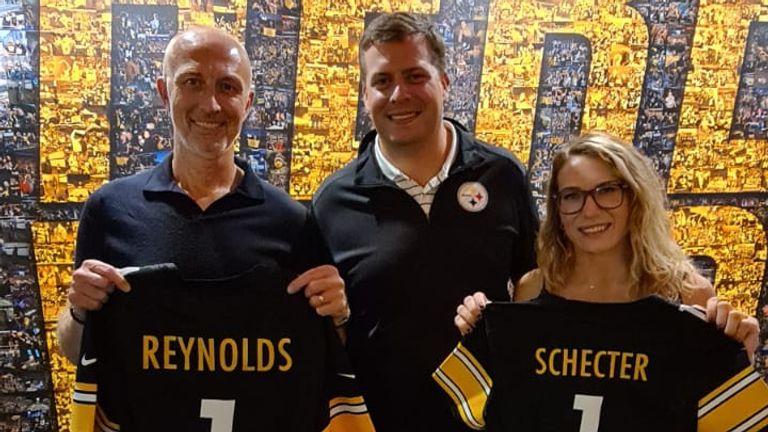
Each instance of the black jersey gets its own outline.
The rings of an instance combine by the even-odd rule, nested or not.
[[[143,268],[126,276],[132,288],[129,293],[115,292],[102,310],[88,315],[84,331],[73,400],[72,431],[79,432],[96,430],[214,432],[245,431],[318,431],[326,427],[329,419],[327,384],[331,359],[327,323],[311,308],[303,295],[288,295],[285,290],[293,275],[273,267],[258,266],[243,275],[221,280],[184,280],[171,264]]]
[[[482,323],[445,361],[433,376],[454,402],[462,419],[472,428],[493,431],[547,431],[570,432],[623,431],[693,431],[697,430],[722,432],[732,430],[759,431],[768,424],[768,386],[751,367],[737,374],[745,365],[741,347],[713,326],[681,307],[654,296],[627,304],[599,304],[565,300],[545,292],[536,300],[524,303],[492,303],[484,310]]]

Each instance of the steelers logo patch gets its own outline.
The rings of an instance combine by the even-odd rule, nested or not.
[[[457,196],[458,202],[463,209],[470,212],[480,212],[488,205],[488,194],[486,189],[480,182],[466,182],[460,186],[457,192]]]

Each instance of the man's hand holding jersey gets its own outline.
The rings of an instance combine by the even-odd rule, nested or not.
[[[68,294],[68,300],[77,312],[99,310],[108,300],[109,296],[116,287],[125,292],[130,291],[130,286],[126,279],[122,276],[117,268],[103,262],[94,259],[84,260],[79,268],[74,271],[72,277],[72,282]]]
[[[335,326],[339,327],[346,323],[350,315],[350,311],[345,292],[345,284],[336,267],[329,265],[322,265],[306,271],[291,281],[287,288],[289,294],[297,293],[303,289],[311,307],[313,307],[319,315],[332,317]]]
[[[345,285],[336,268],[330,265],[322,265],[306,271],[293,280],[288,287],[288,292],[292,294],[298,292],[303,288],[305,296],[309,299],[309,304],[322,316],[331,316],[335,325],[339,326],[344,324],[349,317],[350,312],[345,293]],[[108,300],[109,296],[116,287],[125,292],[130,291],[130,285],[117,268],[97,260],[85,260],[80,267],[73,272],[72,281],[68,295],[68,299],[77,312],[99,310]]]
[[[113,292],[115,287],[126,292],[130,290],[130,285],[114,266],[96,260],[90,259],[85,261],[73,272],[72,281],[67,295],[69,306],[60,313],[57,328],[57,335],[62,353],[73,363],[77,363],[78,359],[82,326],[85,321],[85,312],[99,309],[109,300],[109,294]]]

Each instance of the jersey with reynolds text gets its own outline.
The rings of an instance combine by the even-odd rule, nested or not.
[[[304,295],[288,295],[285,290],[292,276],[274,267],[259,266],[242,275],[222,280],[184,280],[174,266],[168,264],[143,268],[126,276],[132,287],[130,293],[114,292],[102,310],[88,315],[83,337],[73,400],[72,431],[142,431],[226,432],[235,431],[319,431],[328,425],[329,415],[326,383],[330,360],[326,322],[309,306]]]
[[[656,296],[625,304],[602,304],[571,301],[543,292],[539,298],[526,303],[492,303],[484,310],[481,325],[462,342],[432,376],[452,399],[460,416],[469,427],[491,431],[547,431],[570,432],[624,431],[759,431],[768,425],[768,388],[760,375],[745,364],[741,346],[684,306],[674,305]]]

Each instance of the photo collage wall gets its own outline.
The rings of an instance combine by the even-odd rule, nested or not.
[[[488,142],[509,149],[528,167],[531,189],[541,212],[553,150],[574,135],[593,129],[607,130],[631,142],[651,158],[667,186],[676,239],[715,286],[718,294],[760,317],[764,341],[768,340],[768,279],[766,275],[768,211],[768,6],[755,1],[655,0],[618,1],[406,0],[155,0],[137,1],[74,0],[0,0],[0,431],[69,431],[69,404],[75,369],[59,352],[55,334],[56,318],[71,280],[75,234],[81,205],[93,191],[110,180],[150,169],[169,155],[173,147],[170,119],[153,86],[161,72],[164,47],[176,32],[197,24],[223,28],[243,43],[253,64],[254,105],[245,122],[236,150],[258,176],[306,202],[325,178],[355,157],[360,140],[372,126],[361,104],[357,46],[366,22],[384,11],[409,11],[430,16],[446,43],[450,86],[444,111]],[[768,342],[760,351],[759,361],[768,370]]]

